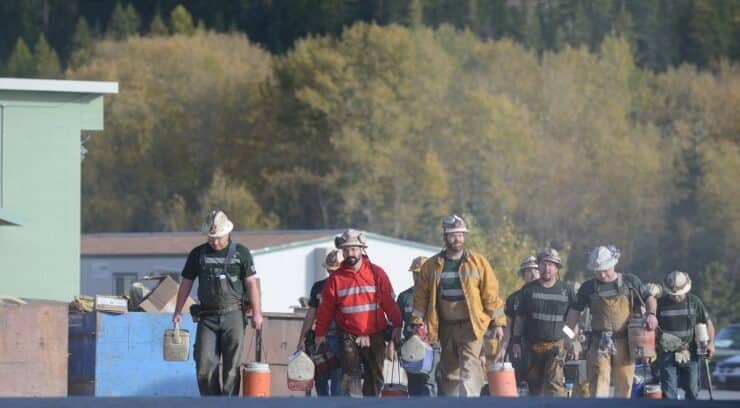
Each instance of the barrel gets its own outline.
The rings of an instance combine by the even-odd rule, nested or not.
[[[660,384],[649,384],[644,386],[643,391],[643,398],[650,399],[662,399],[662,392]]]
[[[271,378],[269,365],[265,363],[258,363],[254,362],[245,364],[242,368],[242,396],[247,397],[270,397],[270,388]]]
[[[489,392],[491,396],[506,397],[518,397],[515,373],[511,363],[507,362],[504,363],[495,363],[488,367],[487,375],[489,386]]]
[[[655,356],[655,331],[646,329],[643,324],[642,319],[636,319],[630,321],[628,328],[628,339],[629,347],[632,358],[636,359],[649,358]]]

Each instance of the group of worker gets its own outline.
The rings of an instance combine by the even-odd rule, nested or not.
[[[465,247],[466,222],[455,214],[442,218],[443,250],[429,258],[417,257],[411,263],[414,285],[396,297],[386,271],[369,259],[367,237],[360,231],[350,229],[335,238],[335,249],[327,255],[324,265],[330,276],[314,284],[297,348],[317,357],[316,390],[319,395],[379,396],[387,379],[383,376],[384,359],[397,360],[397,347],[416,335],[434,351],[432,369],[426,373],[408,373],[408,394],[416,396],[480,396],[488,367],[510,360],[517,366],[517,379],[525,381],[531,396],[566,396],[565,361],[578,360],[585,349],[587,380],[575,387],[577,396],[609,397],[612,383],[614,397],[630,398],[636,362],[627,339],[628,325],[637,320],[649,331],[657,330],[658,362],[663,396],[676,399],[679,385],[689,400],[698,394],[698,360],[702,352],[710,356],[714,349],[714,329],[702,301],[692,293],[689,275],[679,271],[669,272],[662,286],[651,284],[644,285],[637,276],[615,271],[621,253],[614,246],[599,246],[590,253],[587,267],[595,275],[579,286],[561,279],[559,271],[563,264],[558,252],[549,248],[523,260],[518,271],[525,284],[504,301],[499,295],[498,279],[486,257]],[[253,327],[260,328],[262,318],[252,259],[247,248],[231,242],[228,234],[234,227],[222,211],[212,211],[207,219],[208,242],[191,251],[184,269],[173,320],[179,323],[182,307],[196,277],[200,280],[198,294],[201,305],[195,347],[197,379],[202,395],[238,395],[238,358],[244,333],[243,300],[249,294]],[[699,348],[693,337],[698,323],[706,324],[709,339]],[[218,372],[219,359],[223,360],[223,374]],[[219,374],[223,377],[223,387],[218,384]]]

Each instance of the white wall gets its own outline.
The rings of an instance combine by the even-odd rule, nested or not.
[[[324,272],[319,270],[321,262],[317,255],[324,252],[323,248],[333,248],[333,239],[313,244],[264,253],[257,251],[254,256],[257,273],[260,278],[263,296],[262,302],[263,310],[271,312],[293,312],[292,305],[298,305],[298,299],[303,296],[308,296],[311,287],[319,275],[322,278],[326,276]],[[434,255],[435,251],[408,246],[397,243],[374,240],[369,238],[367,253],[372,261],[383,268],[389,276],[396,295],[412,285],[413,281],[411,274],[408,270],[412,259],[419,255],[429,256]]]
[[[325,252],[333,248],[333,236],[324,242],[312,241],[308,244],[278,249],[253,251],[255,266],[261,282],[263,310],[267,312],[293,312],[292,306],[299,306],[299,298],[303,296],[308,297],[314,282],[327,276],[321,266]],[[188,254],[175,256],[83,256],[81,263],[81,293],[87,295],[112,294],[114,290],[113,273],[137,273],[139,278],[149,275],[164,272],[181,272]],[[367,253],[371,260],[385,270],[391,281],[396,295],[412,285],[413,280],[408,268],[413,258],[420,255],[431,256],[436,252],[431,247],[412,245],[406,245],[401,241],[387,241],[369,236]],[[195,286],[190,295],[195,298],[197,293]]]

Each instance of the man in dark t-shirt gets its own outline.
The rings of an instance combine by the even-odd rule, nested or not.
[[[520,304],[519,297],[522,287],[507,297],[504,309],[507,321],[504,330],[504,336],[494,362],[503,362],[507,353],[510,355],[515,370],[517,381],[523,381],[526,377],[526,352],[514,357],[510,348],[513,327]],[[540,278],[539,265],[535,256],[527,256],[522,261],[519,268],[519,275],[526,284]]]
[[[524,286],[520,292],[519,299],[520,303],[514,328],[514,348],[519,350],[521,342],[519,338],[523,339],[529,351],[527,373],[526,377],[530,396],[565,396],[563,368],[562,362],[565,358],[565,335],[563,331],[567,311],[576,298],[573,284],[563,282],[559,278],[559,272],[562,262],[556,250],[549,248],[538,255],[540,278]]]
[[[678,399],[677,390],[679,386],[684,389],[686,400],[697,399],[699,382],[698,346],[710,357],[714,351],[714,328],[703,303],[700,298],[690,293],[691,287],[691,280],[687,272],[675,271],[668,274],[664,281],[665,295],[660,298],[657,303],[657,317],[659,326],[661,330],[658,342],[660,354],[659,359],[661,386],[664,398],[671,399]],[[697,324],[706,324],[707,344],[697,345],[695,339],[695,332]]]
[[[262,321],[261,305],[254,264],[249,249],[232,241],[229,234],[233,229],[233,224],[223,211],[211,211],[206,218],[205,228],[208,236],[208,242],[198,246],[190,252],[181,275],[182,279],[178,292],[175,309],[172,320],[176,324],[180,323],[182,309],[196,278],[199,283],[198,294],[201,310],[198,316],[194,316],[198,321],[194,351],[198,384],[201,395],[219,395],[238,396],[241,379],[239,366],[246,322],[244,307],[246,294],[248,295],[252,310],[252,325],[257,329],[261,329]],[[219,371],[219,360],[223,360],[221,373]]]
[[[328,278],[325,278],[314,283],[311,289],[308,304],[309,308],[306,313],[298,342],[297,348],[311,355],[316,364],[315,387],[318,396],[341,396],[341,382],[342,372],[338,362],[339,348],[339,340],[337,334],[336,322],[332,321],[326,336],[326,342],[322,350],[317,350],[313,341],[306,342],[307,337],[314,337],[313,328],[316,318],[316,312],[322,300],[322,292]],[[323,265],[330,274],[339,268],[343,260],[343,256],[341,251],[334,249],[327,254]]]

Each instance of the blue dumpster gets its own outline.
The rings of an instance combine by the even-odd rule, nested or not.
[[[195,337],[195,326],[189,314],[184,313],[181,328],[190,332],[191,352],[188,361],[164,361],[163,356],[163,335],[165,330],[171,328],[171,313],[156,313],[134,312],[123,314],[110,314],[99,312],[69,314],[69,395],[120,396],[199,396],[191,347]]]

